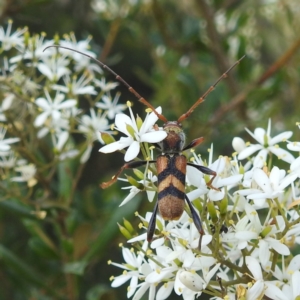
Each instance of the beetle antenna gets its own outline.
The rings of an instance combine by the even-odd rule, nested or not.
[[[246,55],[244,55],[237,61],[225,72],[221,75],[213,85],[209,87],[207,91],[195,102],[189,110],[178,118],[177,122],[180,123],[184,120],[188,118],[198,105],[202,103],[205,99],[214,89],[219,82],[227,77],[229,72],[236,66],[240,63],[242,59],[244,59]]]
[[[122,84],[128,88],[129,92],[131,92],[138,100],[140,102],[152,110],[159,119],[166,123],[168,121],[162,114],[158,113],[152,105],[144,98],[120,76],[109,67],[100,61],[93,57],[87,54],[77,50],[71,48],[58,45],[53,45],[46,47],[43,51],[43,52],[49,48],[60,48],[72,51],[80,54],[87,57],[95,62],[99,65],[104,69],[105,69],[113,75],[115,76],[115,79],[122,83]]]

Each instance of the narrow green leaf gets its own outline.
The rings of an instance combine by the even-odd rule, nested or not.
[[[107,247],[107,243],[111,240],[113,236],[119,232],[117,223],[121,221],[122,219],[127,217],[132,216],[133,212],[136,211],[139,204],[141,200],[141,197],[135,199],[135,201],[131,201],[130,204],[125,205],[121,208],[117,208],[111,216],[109,220],[105,226],[104,225],[101,232],[100,232],[98,237],[91,246],[89,250],[84,257],[84,261],[90,261],[93,257],[97,255]]]
[[[18,257],[12,252],[4,246],[5,245],[0,244],[0,258],[1,262],[5,264],[10,268],[14,270],[19,276],[23,278],[23,280],[27,280],[30,283],[36,285],[45,289],[52,295],[56,295],[57,296],[56,292],[48,286],[46,281],[43,278],[43,276],[35,271],[30,265],[26,264],[23,260]]]
[[[0,201],[0,209],[8,211],[19,217],[25,217],[33,219],[37,219],[35,215],[33,214],[31,209],[23,204],[13,199],[8,200]]]
[[[69,273],[77,275],[83,275],[86,267],[88,264],[88,262],[86,261],[76,261],[78,262],[73,262],[65,264],[63,268],[63,270],[65,273]]]

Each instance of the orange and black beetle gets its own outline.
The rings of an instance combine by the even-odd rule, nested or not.
[[[188,118],[197,106],[204,101],[207,96],[223,78],[226,78],[228,74],[245,56],[241,58],[236,62],[224,73],[218,79],[193,105],[186,113],[179,117],[177,121],[168,121],[162,114],[158,113],[150,103],[136,92],[126,81],[105,64],[86,54],[70,48],[59,46],[49,46],[66,49],[79,53],[88,57],[96,62],[103,68],[107,70],[114,75],[116,79],[126,86],[131,93],[142,103],[151,109],[156,114],[158,118],[164,122],[163,128],[167,133],[167,137],[162,141],[155,145],[161,150],[162,154],[158,156],[156,160],[148,161],[132,161],[124,165],[110,181],[101,184],[101,188],[106,188],[115,182],[124,169],[139,167],[148,163],[156,163],[158,178],[158,198],[150,221],[148,227],[147,236],[148,242],[152,241],[156,225],[156,216],[158,210],[163,219],[168,220],[178,220],[181,216],[184,210],[185,200],[189,207],[195,225],[200,234],[199,245],[199,249],[201,246],[201,239],[204,233],[200,218],[190,201],[185,193],[185,182],[187,165],[191,166],[212,177],[207,184],[208,187],[215,189],[212,185],[213,180],[218,175],[214,171],[206,167],[188,163],[186,157],[181,153],[186,150],[195,147],[203,141],[203,137],[195,139],[191,143],[184,147],[185,141],[185,135],[182,128],[181,122]]]

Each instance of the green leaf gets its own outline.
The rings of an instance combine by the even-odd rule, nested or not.
[[[0,201],[0,209],[8,211],[19,217],[25,217],[33,219],[37,219],[35,215],[32,213],[32,209],[31,209],[23,204],[13,199],[8,200]]]
[[[134,201],[132,201],[126,205],[122,206],[122,208],[117,208],[111,216],[108,222],[102,227],[102,231],[100,232],[98,237],[90,247],[89,250],[84,257],[84,261],[90,261],[94,256],[98,255],[107,247],[107,243],[112,239],[112,235],[115,235],[119,231],[117,223],[121,221],[122,219],[127,217],[132,216],[133,212],[136,211],[139,205],[141,198],[136,197]]]
[[[58,184],[59,191],[59,195],[65,199],[68,199],[72,190],[72,185],[74,178],[73,173],[74,175],[72,161],[70,160],[66,160],[64,161],[59,163],[58,166],[59,186]]]
[[[11,269],[15,271],[24,281],[28,281],[31,284],[38,285],[36,286],[41,287],[47,290],[50,294],[55,295],[56,295],[56,292],[48,286],[46,280],[44,280],[43,276],[35,271],[32,267],[31,265],[26,264],[23,260],[18,257],[11,251],[4,246],[5,245],[0,244],[0,258],[1,262],[5,264]]]
[[[87,292],[86,300],[90,300],[101,299],[101,297],[111,290],[110,288],[103,284],[100,284],[95,286]]]
[[[36,236],[40,238],[40,240],[42,240],[44,244],[55,252],[57,251],[55,244],[52,241],[40,226],[37,222],[30,220],[24,220],[23,222],[28,231],[33,235],[31,236]]]
[[[74,274],[77,275],[83,275],[86,267],[88,264],[88,262],[86,261],[76,261],[78,262],[73,262],[65,264],[63,268],[63,272],[68,273]]]
[[[36,236],[31,238],[28,243],[33,252],[37,254],[39,256],[43,258],[52,259],[58,259],[59,257],[57,253],[58,252],[53,251],[53,249],[51,248],[43,242],[40,238]]]

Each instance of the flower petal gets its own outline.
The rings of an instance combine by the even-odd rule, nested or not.
[[[37,105],[44,110],[48,110],[49,108],[49,102],[44,98],[39,98],[35,100],[35,104]]]
[[[133,141],[127,150],[125,155],[124,160],[127,162],[132,160],[137,157],[137,154],[138,156],[140,150],[140,146],[139,142],[135,141]]]
[[[43,123],[44,125],[44,123],[49,115],[50,114],[46,111],[47,112],[44,112],[37,116],[34,122],[34,126],[37,127],[41,126]]]
[[[293,134],[293,132],[291,131],[287,131],[282,133],[281,133],[277,135],[274,137],[269,141],[270,145],[274,145],[280,142],[283,142],[290,138]]]
[[[68,100],[67,100],[59,104],[59,108],[57,109],[61,109],[70,108],[76,105],[77,103],[78,102],[74,99],[70,99]]]
[[[156,299],[158,299],[162,300],[167,299],[170,295],[173,289],[174,285],[174,281],[168,281],[161,286],[157,292]]]
[[[265,282],[266,287],[265,291],[265,295],[270,299],[283,300],[288,300],[292,298],[287,297],[287,295],[282,291],[274,284],[271,282]],[[299,287],[299,283],[298,281],[298,285]]]
[[[161,141],[165,139],[167,137],[167,133],[164,131],[151,131],[153,132],[148,132],[143,134],[141,137],[140,143],[141,142],[156,143]]]
[[[296,171],[300,169],[300,157],[297,158],[292,162],[290,167],[291,171]]]
[[[257,151],[263,148],[262,145],[256,144],[255,145],[251,145],[248,147],[244,149],[239,153],[238,158],[240,160],[242,160],[250,156]]]
[[[209,199],[213,201],[218,201],[223,199],[225,194],[224,190],[219,191],[212,189],[211,188],[208,194]]]
[[[287,151],[276,146],[270,146],[268,149],[273,153],[280,159],[289,163],[292,163],[294,160],[295,159],[292,154]]]
[[[264,148],[260,150],[256,156],[253,162],[253,167],[256,168],[262,168],[264,165],[265,164],[268,153],[268,150]]]
[[[289,150],[294,151],[300,151],[300,142],[288,142],[287,147]]]
[[[272,189],[269,178],[263,170],[259,169],[255,169],[253,173],[253,178],[256,182],[259,187],[266,193],[268,194],[272,193]]]
[[[157,122],[158,118],[154,112],[152,112],[146,116],[145,120],[142,125],[140,129],[140,133],[144,133],[151,129],[152,129],[153,125]],[[155,109],[160,115],[162,111],[161,107],[159,107]]]
[[[132,139],[130,138],[128,138],[128,145],[124,142],[125,143],[120,143],[120,141],[117,141],[104,146],[99,149],[99,152],[104,153],[111,153],[116,151],[121,150],[128,146],[130,143]]]
[[[117,114],[115,118],[115,126],[117,130],[127,135],[127,136],[131,136],[130,135],[127,129],[127,125],[130,125],[133,129],[134,127],[132,121],[130,117],[122,113],[121,114]]]
[[[260,264],[259,263],[256,259],[250,256],[246,256],[245,261],[246,259],[246,264],[248,268],[251,272],[253,276],[256,280],[259,280],[263,278]],[[257,298],[252,298],[255,299]]]

